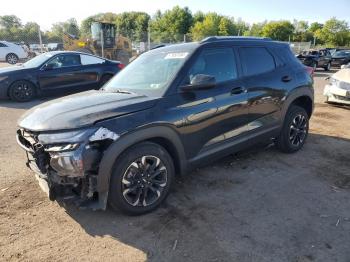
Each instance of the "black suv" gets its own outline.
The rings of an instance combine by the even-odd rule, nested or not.
[[[308,132],[308,125],[313,109],[313,82],[310,70],[297,60],[287,44],[259,38],[211,37],[200,42],[180,44],[157,48],[141,55],[99,90],[89,91],[65,97],[42,104],[28,111],[19,121],[20,128],[17,133],[18,143],[26,150],[28,158],[27,165],[35,171],[44,188],[48,191],[50,199],[74,199],[74,203],[98,209],[105,209],[108,202],[112,207],[133,214],[141,214],[156,208],[166,197],[176,174],[184,174],[195,167],[257,143],[273,141],[281,151],[291,153],[300,149],[305,142]]]
[[[331,68],[332,56],[329,50],[325,49],[320,49],[322,50],[314,50],[304,51],[296,57],[305,65],[311,67],[315,70],[318,68],[322,68],[328,72]]]

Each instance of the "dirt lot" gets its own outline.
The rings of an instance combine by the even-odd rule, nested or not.
[[[18,104],[0,101],[0,260],[13,261],[102,261],[245,261],[350,261],[350,108],[326,105],[321,94],[327,74],[320,70],[315,76],[316,108],[311,121],[311,129],[307,143],[301,152],[290,155],[280,153],[273,147],[252,150],[228,157],[207,167],[199,169],[176,183],[172,193],[163,206],[153,213],[138,217],[130,217],[112,211],[96,212],[60,206],[55,202],[50,202],[39,188],[33,175],[25,166],[25,154],[15,143],[16,120],[27,109],[44,101],[40,100],[30,103]]]

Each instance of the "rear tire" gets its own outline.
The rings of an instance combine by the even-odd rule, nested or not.
[[[18,102],[26,102],[32,100],[36,95],[36,93],[35,86],[31,83],[27,81],[21,80],[22,81],[17,81],[12,84],[9,89],[9,91],[8,93],[11,100]]]
[[[331,63],[329,63],[325,66],[327,67],[324,67],[325,72],[326,71],[329,71],[331,68]]]
[[[11,64],[13,65],[17,63],[19,59],[17,55],[13,53],[11,53],[7,55],[6,58],[7,63]]]
[[[164,148],[157,144],[149,142],[143,142],[129,148],[116,160],[110,182],[109,197],[109,205],[115,210],[119,210],[132,215],[140,215],[152,211],[160,205],[168,195],[175,173],[173,162],[169,154]]]
[[[304,108],[295,105],[291,105],[286,114],[282,129],[279,135],[276,140],[276,145],[278,149],[285,153],[293,153],[301,149],[305,142],[307,138],[309,126],[309,118],[307,113]]]

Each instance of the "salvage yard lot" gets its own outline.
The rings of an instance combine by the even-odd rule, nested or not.
[[[280,153],[273,147],[260,147],[233,155],[199,169],[176,182],[166,203],[153,213],[138,217],[132,217],[111,211],[97,212],[60,206],[57,202],[50,202],[40,189],[33,175],[25,166],[25,154],[17,145],[15,139],[16,121],[27,109],[48,99],[42,99],[22,104],[0,101],[0,260],[59,261],[73,260],[84,261],[276,261],[350,261],[350,107],[326,105],[322,93],[328,74],[321,70],[315,73],[315,110],[310,123],[310,133],[306,144],[300,152],[290,155]]]

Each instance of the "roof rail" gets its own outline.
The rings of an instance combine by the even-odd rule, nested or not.
[[[267,37],[262,37],[244,36],[210,36],[200,41],[200,43],[204,43],[217,41],[222,40],[263,40],[272,41],[272,39]]]
[[[155,46],[149,50],[157,49],[163,47],[167,46],[164,44],[160,44],[156,46]]]

